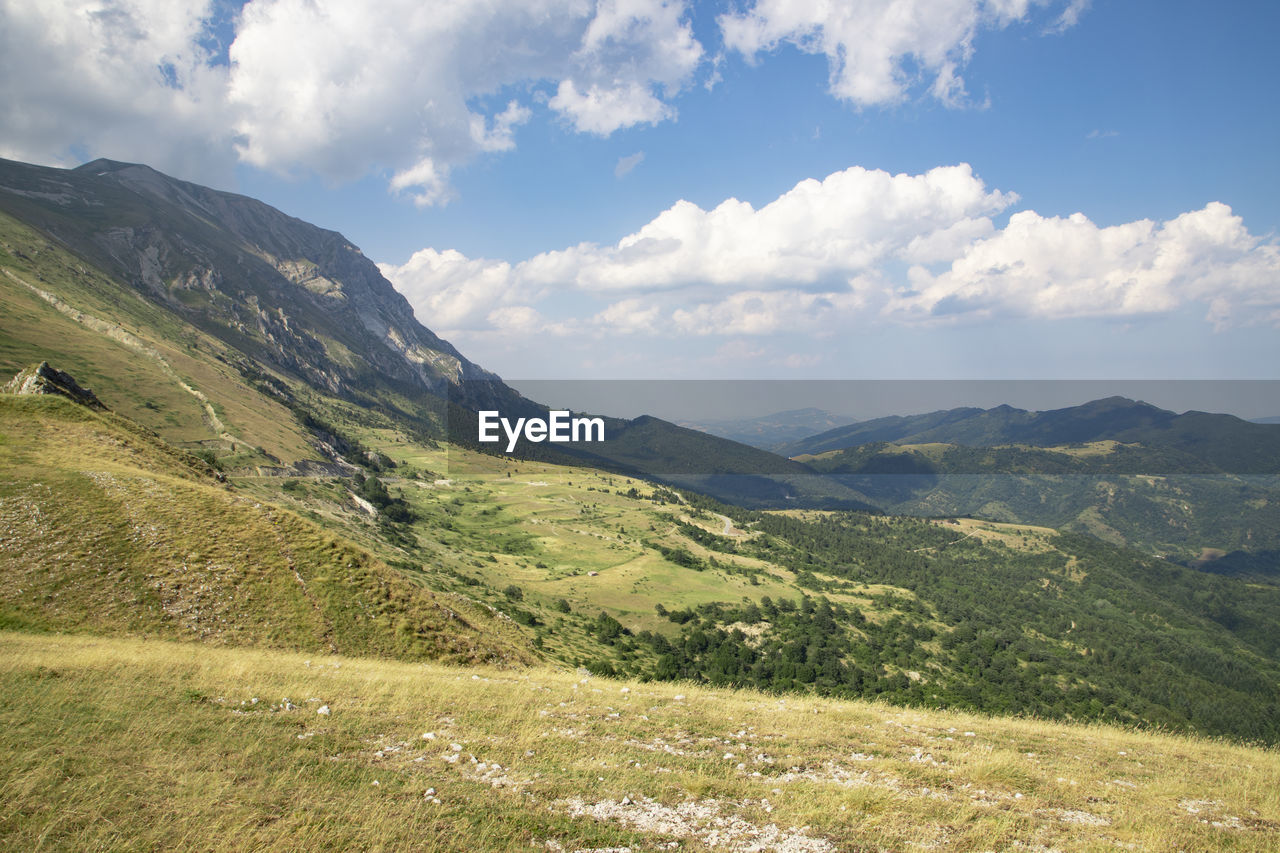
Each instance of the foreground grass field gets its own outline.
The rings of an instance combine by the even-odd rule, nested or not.
[[[1072,726],[744,692],[713,691],[677,684],[624,683],[544,669],[517,672],[314,656],[143,640],[0,633],[0,846],[9,849],[109,849],[738,850],[1275,850],[1280,843],[1280,755],[1273,750],[1095,726]]]

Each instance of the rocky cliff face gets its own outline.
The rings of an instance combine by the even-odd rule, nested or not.
[[[463,380],[488,380],[500,386],[497,377],[476,366],[419,322],[406,299],[381,275],[375,264],[340,234],[297,220],[259,201],[170,178],[145,166],[98,160],[69,171],[0,161],[0,208],[35,227],[251,358],[294,376],[327,393],[373,402],[385,391],[410,399],[425,393],[439,398],[457,392]]]

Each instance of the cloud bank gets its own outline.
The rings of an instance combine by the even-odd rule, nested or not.
[[[337,182],[384,172],[390,189],[422,205],[442,205],[453,196],[450,173],[477,156],[515,148],[520,126],[542,110],[573,132],[601,136],[678,119],[678,96],[699,82],[709,86],[720,72],[724,51],[710,62],[690,23],[694,11],[686,0],[463,0],[425,4],[416,0],[251,0],[229,19],[225,0],[179,3],[168,0],[0,0],[0,101],[5,114],[0,156],[68,166],[93,155],[140,160],[180,176],[226,185],[237,162],[281,173],[316,174]],[[725,50],[753,61],[787,42],[830,59],[832,94],[860,106],[897,102],[917,87],[952,106],[965,101],[964,83],[958,72],[972,54],[976,33],[1029,19],[1035,5],[1064,6],[1063,0],[860,0],[854,3],[806,4],[758,0],[751,7],[713,18]],[[1067,27],[1079,16],[1080,0],[1071,1],[1057,20]]]
[[[966,163],[909,175],[853,167],[817,180],[806,180],[759,209],[732,198],[709,210],[681,200],[612,246],[585,243],[513,263],[468,258],[457,252],[423,249],[400,266],[384,265],[382,270],[409,299],[425,324],[460,338],[494,331],[609,336],[835,335],[868,324],[938,325],[1005,317],[1049,319],[1140,317],[1200,306],[1215,327],[1262,323],[1280,326],[1280,245],[1252,234],[1226,204],[1215,202],[1163,222],[1144,220],[1102,227],[1083,214],[1049,218],[1030,210],[1014,211],[1002,227],[995,218],[1017,205],[1017,194],[988,188]]]
[[[25,160],[75,162],[83,150],[138,159],[189,176],[242,162],[278,172],[302,171],[344,181],[378,170],[390,172],[390,187],[424,205],[448,200],[450,170],[480,154],[511,149],[517,129],[538,109],[548,109],[574,131],[601,135],[677,117],[671,101],[691,83],[704,51],[691,32],[684,3],[665,0],[466,0],[445,4],[398,0],[356,4],[339,0],[250,0],[232,23],[233,38],[223,51],[217,44],[216,2],[174,3],[163,0],[105,0],[101,2],[1,0],[0,19],[0,94],[7,118],[0,154]]]

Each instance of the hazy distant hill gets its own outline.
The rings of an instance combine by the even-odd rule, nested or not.
[[[1231,415],[1191,411],[1180,414],[1121,397],[1110,397],[1071,407],[1043,412],[1032,412],[1005,405],[990,409],[960,408],[920,415],[888,417],[852,424],[780,446],[777,451],[788,456],[816,455],[879,442],[903,445],[946,444],[973,447],[1016,445],[1044,448],[1108,441],[1170,451],[1186,462],[1204,463],[1199,473],[1218,471],[1245,474],[1280,474],[1280,426],[1246,421]]]
[[[778,446],[854,422],[853,418],[812,407],[808,407],[751,418],[718,420],[682,421],[679,425],[770,451],[776,450]]]
[[[886,512],[925,515],[965,515],[1084,531],[1116,543],[1206,566],[1205,555],[1228,551],[1273,550],[1280,544],[1280,426],[1251,423],[1229,415],[1194,412],[1179,414],[1122,398],[1110,398],[1050,412],[1030,412],[1003,406],[988,410],[958,409],[908,417],[884,418],[834,430],[787,446],[796,458],[863,495]],[[1221,570],[1260,572],[1258,560],[1235,558]]]

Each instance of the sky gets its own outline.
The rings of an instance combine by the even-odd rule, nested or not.
[[[804,4],[779,0],[382,0],[259,0],[230,2],[0,0],[0,157],[63,167],[102,157],[148,164],[171,175],[243,193],[346,236],[376,262],[425,324],[481,365],[511,379],[1273,379],[1280,363],[1280,109],[1278,105],[1280,4],[1267,0],[1209,3],[1172,0],[862,0]]]

